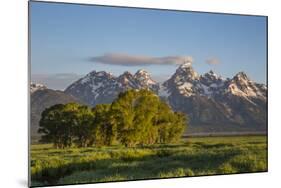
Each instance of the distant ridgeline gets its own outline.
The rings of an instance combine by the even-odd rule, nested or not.
[[[65,104],[70,102],[74,102],[94,107],[99,104],[109,104],[116,100],[119,94],[128,90],[138,90],[145,89],[153,92],[166,102],[173,110],[182,112],[189,116],[190,120],[190,125],[188,131],[196,133],[201,132],[236,132],[267,131],[267,86],[250,80],[244,72],[240,72],[230,79],[225,79],[220,76],[216,75],[213,71],[200,75],[194,71],[190,63],[183,63],[168,80],[161,84],[154,81],[146,70],[140,70],[133,74],[127,71],[117,77],[104,71],[97,72],[93,71],[70,85],[65,91],[56,91],[48,89],[41,85],[32,84],[31,88],[32,92],[31,97],[31,129],[32,135],[36,135],[38,129],[41,113],[46,108],[56,104]]]
[[[75,103],[63,104],[58,104],[44,110],[40,122],[40,127],[39,131],[42,135],[41,142],[53,143],[56,148],[63,148],[75,145],[79,147],[100,146],[109,146],[117,143],[125,145],[127,147],[132,147],[138,145],[150,145],[158,143],[172,143],[178,141],[181,137],[187,125],[187,117],[182,113],[172,111],[170,107],[156,95],[152,92],[147,90],[130,90],[119,94],[118,98],[111,104],[103,104],[97,105],[93,108]]]

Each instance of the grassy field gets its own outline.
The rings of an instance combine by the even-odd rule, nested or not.
[[[31,174],[32,186],[63,184],[68,184],[98,182],[143,179],[206,175],[254,172],[260,172],[267,171],[267,144],[265,136],[232,136],[230,137],[212,137],[190,138],[184,139],[181,143],[173,145],[158,145],[149,147],[127,148],[121,146],[84,148],[54,149],[50,144],[31,145]]]

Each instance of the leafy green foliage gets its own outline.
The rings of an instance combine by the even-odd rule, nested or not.
[[[71,147],[74,143],[79,147],[88,147],[93,145],[98,146],[112,145],[119,142],[128,147],[134,147],[137,145],[149,145],[159,143],[170,143],[177,142],[181,137],[188,122],[184,114],[172,111],[170,107],[151,91],[145,90],[130,90],[120,94],[118,98],[111,104],[100,104],[91,109],[87,106],[83,106],[73,103],[62,105],[63,104],[55,105],[45,110],[42,115],[39,132],[43,134],[41,142],[53,142],[55,147],[60,148]]]
[[[170,143],[179,139],[182,135],[187,124],[187,120],[184,114],[178,113],[173,112],[170,107],[152,92],[145,90],[136,91],[134,90],[130,90],[120,94],[117,100],[113,102],[112,107],[117,121],[118,137],[121,143],[127,146],[134,146],[138,144],[143,145],[149,145],[157,143]]]
[[[116,125],[115,120],[113,117],[112,111],[110,110],[111,106],[110,105],[102,104],[101,105],[97,105],[94,109],[93,107],[94,119],[93,118],[94,129],[94,133],[93,131],[94,137],[94,141],[93,143],[98,146],[109,145],[111,145],[116,142]]]
[[[53,142],[54,146],[57,148],[62,148],[69,147],[73,144],[74,138],[74,131],[79,124],[79,120],[78,117],[81,106],[77,104],[73,103],[70,103],[65,105],[61,104],[55,105],[49,108],[48,108],[42,112],[42,116],[40,122],[40,127],[38,131],[39,133],[43,133],[43,135],[41,139],[42,142]]]
[[[79,106],[77,110],[75,115],[77,123],[73,128],[73,134],[75,137],[75,143],[80,147],[84,147],[91,146],[93,142],[94,137],[93,139],[94,126],[92,120],[94,115],[91,109],[92,108],[90,108],[86,106]]]

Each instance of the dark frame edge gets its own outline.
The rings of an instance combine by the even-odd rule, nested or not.
[[[27,59],[28,73],[27,77],[28,83],[27,82],[28,89],[27,93],[28,103],[28,134],[27,132],[28,138],[28,164],[27,183],[28,187],[32,187],[31,182],[31,137],[30,133],[31,129],[31,100],[30,91],[31,73],[31,20],[30,22],[31,16],[31,2],[30,0],[27,2],[28,16],[27,20],[28,24],[27,28],[28,30],[27,35],[28,55]]]
[[[94,6],[105,7],[124,8],[129,8],[142,9],[164,11],[171,11],[186,12],[199,13],[218,14],[230,15],[243,16],[249,16],[264,17],[268,17],[267,15],[255,14],[242,14],[236,13],[218,12],[200,11],[195,11],[183,9],[182,10],[178,9],[159,8],[141,7],[130,6],[118,5],[111,5],[88,3],[83,3],[65,2],[48,1],[42,0],[29,0],[29,2],[38,3],[57,4],[75,5],[86,6]]]

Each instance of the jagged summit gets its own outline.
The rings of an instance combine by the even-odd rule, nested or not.
[[[199,79],[199,77],[198,73],[194,71],[193,67],[192,67],[190,62],[186,62],[188,63],[185,63],[179,66],[179,68],[177,69],[175,74],[173,75],[176,80],[180,80],[184,81],[191,80],[195,80]]]
[[[117,78],[121,80],[127,79],[125,80],[129,79],[133,79],[133,75],[128,71],[126,71]]]
[[[144,69],[140,69],[134,74],[137,75],[141,75],[146,74],[144,75],[149,75],[149,73]]]
[[[205,76],[217,79],[219,77],[221,76],[219,76],[212,70],[210,70],[210,71],[204,74],[204,76]]]
[[[119,82],[120,87],[124,87],[129,89],[130,88],[135,88],[136,86],[136,82],[133,76],[130,72],[126,71],[124,73],[120,75],[117,79],[118,84]]]
[[[137,71],[134,76],[136,78],[141,78],[139,77],[143,78],[150,79],[151,77],[149,73],[145,70],[143,69],[141,69]]]
[[[113,101],[117,97],[120,92],[123,92],[129,89],[140,89],[145,88],[156,92],[158,89],[158,84],[152,80],[148,72],[144,70],[138,70],[134,75],[128,71],[126,71],[122,74],[117,77],[112,75],[113,74],[103,71],[98,71],[100,72],[93,71],[88,74],[84,77],[70,85],[65,91],[67,93],[79,98],[84,102],[93,106],[97,104],[104,103],[108,103]]]
[[[160,96],[164,95],[167,96],[167,93],[171,93],[176,92],[182,95],[187,96],[191,96],[198,92],[199,79],[199,76],[197,72],[195,72],[190,62],[187,62],[179,66],[176,71],[172,76],[172,77],[165,82],[163,84],[161,91],[165,91],[160,93]]]
[[[265,125],[265,121],[267,96],[267,87],[263,84],[256,83],[250,80],[246,73],[242,72],[237,73],[233,78],[223,78],[211,70],[204,74],[200,75],[193,69],[191,61],[186,61],[178,67],[173,75],[162,84],[155,82],[147,71],[143,69],[138,70],[133,74],[127,71],[117,77],[103,71],[90,73],[83,78],[75,82],[68,87],[65,92],[92,106],[103,103],[110,103],[116,99],[119,93],[131,89],[147,89],[152,91],[159,95],[162,99],[167,101],[174,110],[184,112],[190,116],[191,121],[199,123],[213,123],[222,125],[232,123],[242,125]]]
[[[239,72],[232,78],[238,81],[251,81],[247,75],[246,73],[241,71],[242,72]]]
[[[184,69],[192,67],[192,62],[190,61],[186,61],[180,65],[179,68]]]
[[[128,71],[124,71],[124,73],[119,76],[123,76],[122,75],[128,76],[132,76],[132,74]]]
[[[225,124],[225,122],[243,125],[247,125],[249,124],[265,128],[266,122],[266,112],[267,90],[265,85],[256,83],[250,80],[246,73],[242,72],[237,73],[233,78],[228,78],[224,79],[212,71],[212,70],[202,75],[198,76],[190,64],[186,65],[181,65],[172,76],[172,77],[165,82],[160,86],[159,95],[167,100],[173,109],[187,113],[193,122],[201,124],[204,123],[208,123]]]
[[[83,84],[87,84],[85,85],[89,84],[93,86],[97,86],[99,82],[102,82],[103,83],[107,81],[112,79],[113,78],[112,74],[104,71],[93,71],[89,73],[84,77],[72,84],[72,86],[80,83]]]
[[[205,85],[209,87],[209,86],[212,87],[217,87],[223,85],[224,81],[225,81],[221,76],[216,74],[214,71],[210,70],[210,71],[200,76],[200,82]]]
[[[200,76],[203,77],[213,80],[216,80],[222,77],[220,76],[219,76],[212,70],[210,70],[210,71]]]
[[[179,66],[177,70],[193,70],[192,63],[190,62],[185,62]]]
[[[262,84],[258,84],[249,79],[249,78],[245,72],[239,72],[230,80],[228,86],[227,91],[233,95],[249,98],[250,97],[260,98],[265,100],[267,98],[266,95],[266,86]]]
[[[84,84],[85,83],[92,82],[95,80],[92,78],[97,78],[102,79],[111,78],[112,76],[112,74],[105,71],[96,71],[94,70],[92,71],[85,76],[79,80],[80,82]]]
[[[224,79],[218,75],[212,70],[200,76],[192,67],[190,62],[180,65],[179,67],[169,80],[166,81],[161,88],[162,93],[167,97],[167,93],[178,93],[182,95],[187,97],[194,96],[202,96],[213,97],[221,95],[225,93],[230,93],[233,95],[237,95],[247,97],[264,97],[264,90],[262,91],[263,86],[258,86],[252,81],[248,77],[245,72],[240,72],[235,75],[232,79]]]
[[[135,73],[134,78],[139,81],[139,82],[142,86],[147,85],[153,85],[157,84],[151,77],[151,76],[146,70],[142,69],[139,70]]]
[[[101,77],[104,76],[112,77],[113,76],[112,73],[104,71],[91,71],[93,72],[89,73],[89,76],[93,76],[93,75]]]

